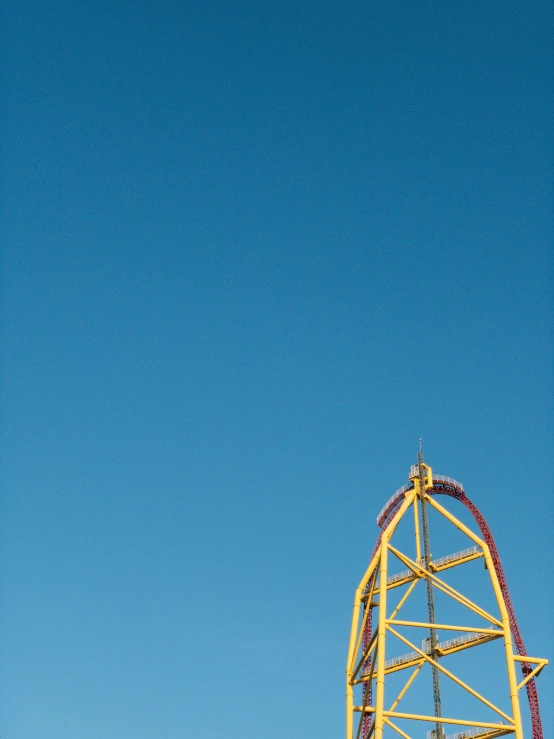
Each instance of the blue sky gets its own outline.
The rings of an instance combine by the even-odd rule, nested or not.
[[[1,735],[6,739],[94,739],[334,737],[344,734],[344,670],[352,597],[376,538],[375,515],[406,478],[423,436],[427,461],[438,471],[461,480],[495,533],[529,653],[551,657],[552,599],[546,586],[552,568],[552,196],[550,3],[361,3],[267,2],[139,3],[14,2],[5,9],[3,38],[2,485]],[[544,725],[552,724],[552,677],[546,670],[539,683]]]

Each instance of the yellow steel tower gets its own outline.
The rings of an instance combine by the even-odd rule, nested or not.
[[[543,739],[535,679],[548,660],[527,656],[520,634],[495,544],[484,518],[466,495],[460,483],[442,475],[434,475],[420,452],[418,463],[410,469],[409,482],[389,500],[378,518],[381,531],[369,565],[355,593],[352,623],[346,670],[346,739],[377,739],[397,735],[407,739],[426,737],[430,739],[490,739],[506,735],[524,739],[520,706],[520,690],[526,687],[531,711],[532,739]],[[503,709],[446,667],[450,655],[493,640],[501,640],[503,645],[498,658],[503,679],[494,685],[495,695],[505,685],[505,704]],[[490,613],[446,582],[441,572],[480,558],[484,563],[495,606]],[[469,546],[461,551],[432,560],[429,542],[428,510],[437,514],[467,537]],[[452,682],[487,708],[489,719],[456,713],[456,706],[441,703],[441,688]],[[433,676],[425,684],[433,699],[434,713],[402,710],[402,703],[421,680],[424,666]],[[444,600],[452,599],[472,623],[478,621],[480,625],[446,624],[435,620],[434,593]],[[463,503],[475,518],[480,536],[435,500],[440,493]],[[420,620],[403,620],[401,610],[421,581],[428,607]],[[404,516],[410,523],[412,545],[408,553],[395,546],[395,532]],[[394,673],[407,677],[393,693],[387,688]],[[394,656],[388,643],[404,643],[407,654]],[[404,568],[403,572],[392,574],[398,562]],[[445,632],[454,632],[454,637],[444,640]],[[392,590],[396,588],[395,603],[391,605]],[[414,633],[424,635],[423,640],[412,637]]]

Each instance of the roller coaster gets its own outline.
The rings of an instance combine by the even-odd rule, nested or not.
[[[508,735],[524,739],[523,723],[520,707],[520,690],[525,686],[530,710],[531,739],[544,739],[535,679],[549,661],[528,655],[520,631],[497,548],[485,518],[467,495],[461,483],[449,477],[433,473],[419,452],[417,464],[411,466],[408,484],[400,488],[387,502],[376,519],[380,532],[367,569],[355,593],[352,622],[346,669],[346,739],[382,739],[393,734],[412,739],[408,731],[419,722],[431,723],[434,727],[427,732],[426,739],[491,739]],[[497,639],[503,642],[503,655],[498,661],[507,688],[505,697],[511,707],[503,710],[444,666],[444,660],[451,655]],[[441,572],[477,559],[483,560],[499,614],[491,614],[447,583]],[[451,681],[495,714],[489,721],[478,718],[454,718],[443,714],[441,680]],[[434,560],[431,554],[429,530],[429,512],[430,508],[469,539],[470,546]],[[399,706],[424,666],[430,668],[433,715],[398,710]],[[452,599],[483,622],[481,626],[462,626],[437,623],[435,615],[435,593]],[[427,620],[415,621],[398,618],[399,612],[420,582],[425,584]],[[413,511],[413,538],[415,545],[415,558],[409,556],[391,543],[395,530],[411,508]],[[447,496],[460,502],[472,516],[479,530],[479,536],[438,502],[438,496]],[[411,670],[410,676],[388,709],[385,704],[385,686],[389,684],[390,676],[403,670]],[[391,656],[387,645],[393,636],[411,650],[398,656]],[[405,636],[405,627],[420,629],[428,633],[419,646]],[[393,556],[405,569],[389,575],[389,564]],[[388,601],[396,588],[403,595],[392,611]],[[440,631],[463,632],[453,638],[438,640]],[[457,729],[454,733],[445,735],[446,729]],[[516,668],[522,673],[519,683]]]

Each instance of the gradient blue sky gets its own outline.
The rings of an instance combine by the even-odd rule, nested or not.
[[[343,736],[344,670],[352,597],[376,537],[375,515],[389,496],[405,482],[421,436],[434,469],[462,480],[495,533],[529,652],[551,657],[552,481],[552,9],[548,2],[252,2],[59,2],[8,2],[4,8],[2,161],[3,439],[1,518],[1,735],[3,739],[260,739]],[[539,681],[546,735],[552,723],[552,667]]]

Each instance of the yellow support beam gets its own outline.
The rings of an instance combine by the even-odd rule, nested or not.
[[[417,580],[420,579],[412,573],[410,573],[403,578],[399,580],[395,580],[392,582],[387,583],[387,590],[391,590],[402,586]]]
[[[378,634],[377,629],[373,634],[367,646],[361,656],[356,666],[352,672],[350,677],[351,682],[355,679],[359,671],[375,646],[376,641]]]
[[[418,665],[404,686],[395,700],[391,706],[389,710],[390,711],[394,710],[398,705],[400,701],[403,697],[414,680],[425,662],[425,660],[421,659]]]
[[[391,615],[391,619],[395,617],[398,613],[405,602],[417,584],[418,580],[414,580],[400,601],[396,608]]]
[[[375,739],[383,739],[383,734],[384,721],[383,712],[384,708],[385,680],[385,653],[386,631],[387,568],[388,542],[388,532],[384,531],[382,536],[381,545],[380,576],[379,613],[377,647],[376,704],[375,729]]]
[[[385,723],[395,730],[395,731],[405,739],[411,739],[411,737],[406,733],[394,724],[389,718],[385,718]]]
[[[487,635],[479,634],[475,634],[472,639],[452,645],[448,645],[443,647],[439,645],[437,648],[437,652],[439,656],[444,657],[471,648],[475,647],[496,639],[503,638],[503,631],[496,635],[485,634]]]
[[[362,730],[364,718],[364,714],[360,718],[356,736],[356,739],[359,739]],[[369,680],[373,679],[372,678],[375,661],[376,652],[375,651],[371,665],[369,676]],[[367,704],[369,697],[369,691],[366,692],[362,706],[365,711]]]
[[[417,465],[412,466],[409,477],[414,486],[402,491],[392,499],[399,508],[381,533],[379,545],[355,593],[346,669],[347,739],[360,739],[365,721],[369,723],[367,739],[383,739],[391,730],[405,739],[411,739],[404,727],[396,725],[396,719],[421,721],[433,724],[480,728],[479,739],[493,739],[509,734],[518,739],[524,739],[518,692],[548,664],[547,660],[515,654],[508,614],[490,551],[485,541],[435,500],[428,492],[433,485],[431,468],[419,456]],[[498,715],[497,722],[459,719],[440,716],[432,716],[398,711],[399,704],[427,663],[437,670]],[[447,657],[456,652],[499,638],[503,639],[509,690],[511,716],[498,707],[443,666]],[[484,627],[429,622],[428,614],[421,620],[402,619],[397,616],[413,592],[419,580],[427,580],[433,587],[453,600],[484,621]],[[427,504],[470,539],[476,546],[422,567],[422,542],[419,502]],[[493,615],[445,582],[436,574],[483,557],[498,609]],[[448,637],[430,656],[399,632],[398,628],[428,629],[432,633],[449,631],[458,633]],[[409,510],[414,505],[413,521],[415,544],[415,561],[393,546],[391,540],[399,523]],[[384,708],[389,674],[408,668],[407,679],[388,711]],[[413,653],[387,662],[387,646],[392,635],[406,645]],[[409,571],[389,579],[390,551]],[[406,585],[406,592],[401,591],[397,607],[389,605],[388,591]],[[518,683],[516,679],[515,662],[529,663],[527,675]],[[367,646],[363,648],[364,635],[372,609],[374,630]],[[420,486],[421,464],[424,469],[424,480]],[[354,719],[357,730],[354,738]],[[497,723],[500,718],[508,723]],[[364,696],[360,694],[365,683]],[[371,691],[373,702],[368,698]]]
[[[426,628],[430,628],[431,626],[436,629],[478,633],[492,634],[496,636],[503,636],[503,631],[484,628],[480,628],[463,626],[439,624],[424,622],[419,622],[403,620],[394,620],[393,618],[389,618],[386,623],[402,626],[408,626]]]
[[[414,510],[414,525],[416,556],[416,561],[419,562],[421,558],[421,541],[420,537],[419,516],[419,508],[417,504],[414,504],[413,508]]]
[[[504,724],[493,723],[491,722],[466,720],[462,719],[456,719],[423,715],[392,711],[390,712],[386,711],[384,716],[388,717],[410,719],[426,722],[441,723],[466,727],[471,727],[488,728],[514,732],[515,728]]]
[[[371,600],[373,596],[376,581],[376,577],[373,577],[371,584],[370,590],[367,595],[367,603],[364,614],[358,637],[353,653],[353,660],[354,660],[360,648],[364,630],[371,607]],[[352,670],[353,665],[351,665]]]
[[[504,636],[504,642],[512,711],[514,719],[516,739],[523,739],[523,732],[518,690],[514,661],[514,650],[509,617],[488,545],[447,510],[426,494],[426,500],[448,520],[477,544],[482,549],[486,565],[500,612]]]
[[[512,733],[513,735],[513,728],[507,727],[505,725],[504,729],[490,729],[484,733],[480,732],[476,738],[477,739],[497,739],[502,736]]]
[[[516,661],[524,663],[539,664],[545,663],[545,665],[549,664],[549,660],[542,658],[535,658],[525,655],[516,655],[512,658]]]
[[[477,552],[468,555],[458,560],[455,560],[438,565],[438,566],[431,562],[429,566],[432,572],[441,572],[443,571],[479,558],[483,558],[483,552]]]
[[[381,544],[371,561],[355,592],[349,646],[346,669],[346,739],[352,739],[353,733],[353,711],[354,693],[352,679],[352,665],[356,659],[355,648],[357,643],[358,627],[360,619],[360,611],[363,594],[369,580],[380,563],[383,548]],[[408,491],[402,504],[385,530],[392,534],[404,514],[413,502],[415,494],[413,491]]]
[[[525,662],[533,664],[538,664],[536,668],[524,678],[524,680],[519,683],[517,687],[518,691],[528,682],[535,677],[539,675],[542,670],[548,663],[547,659],[535,659],[524,657],[516,656],[518,657],[513,657],[515,661]]]
[[[463,605],[497,626],[503,627],[503,623],[467,598],[432,573],[425,570],[411,559],[391,545],[389,545],[389,549],[405,564],[417,574],[425,572],[425,576],[429,577],[437,588]]]
[[[366,683],[373,679],[374,674],[375,670],[375,663],[377,654],[377,650],[374,650],[371,663],[370,668],[367,674],[363,676],[359,679],[351,681],[353,685],[356,685]]]
[[[390,717],[413,720],[424,722],[441,723],[466,727],[488,728],[496,730],[500,730],[513,733],[516,728],[512,725],[502,724],[484,721],[478,721],[456,718],[438,717],[426,715],[392,711],[384,711],[385,719]],[[354,706],[354,711],[364,713],[374,713],[376,708],[367,706],[364,711],[363,706]]]
[[[435,667],[469,693],[482,702],[512,724],[514,723],[513,719],[504,712],[489,701],[461,680],[451,672],[427,655],[402,635],[390,626],[387,629],[428,662]]]
[[[407,669],[413,667],[418,664],[419,660],[419,656],[417,655],[411,659],[405,662],[398,664],[394,664],[390,666],[385,668],[385,674],[387,675]]]

